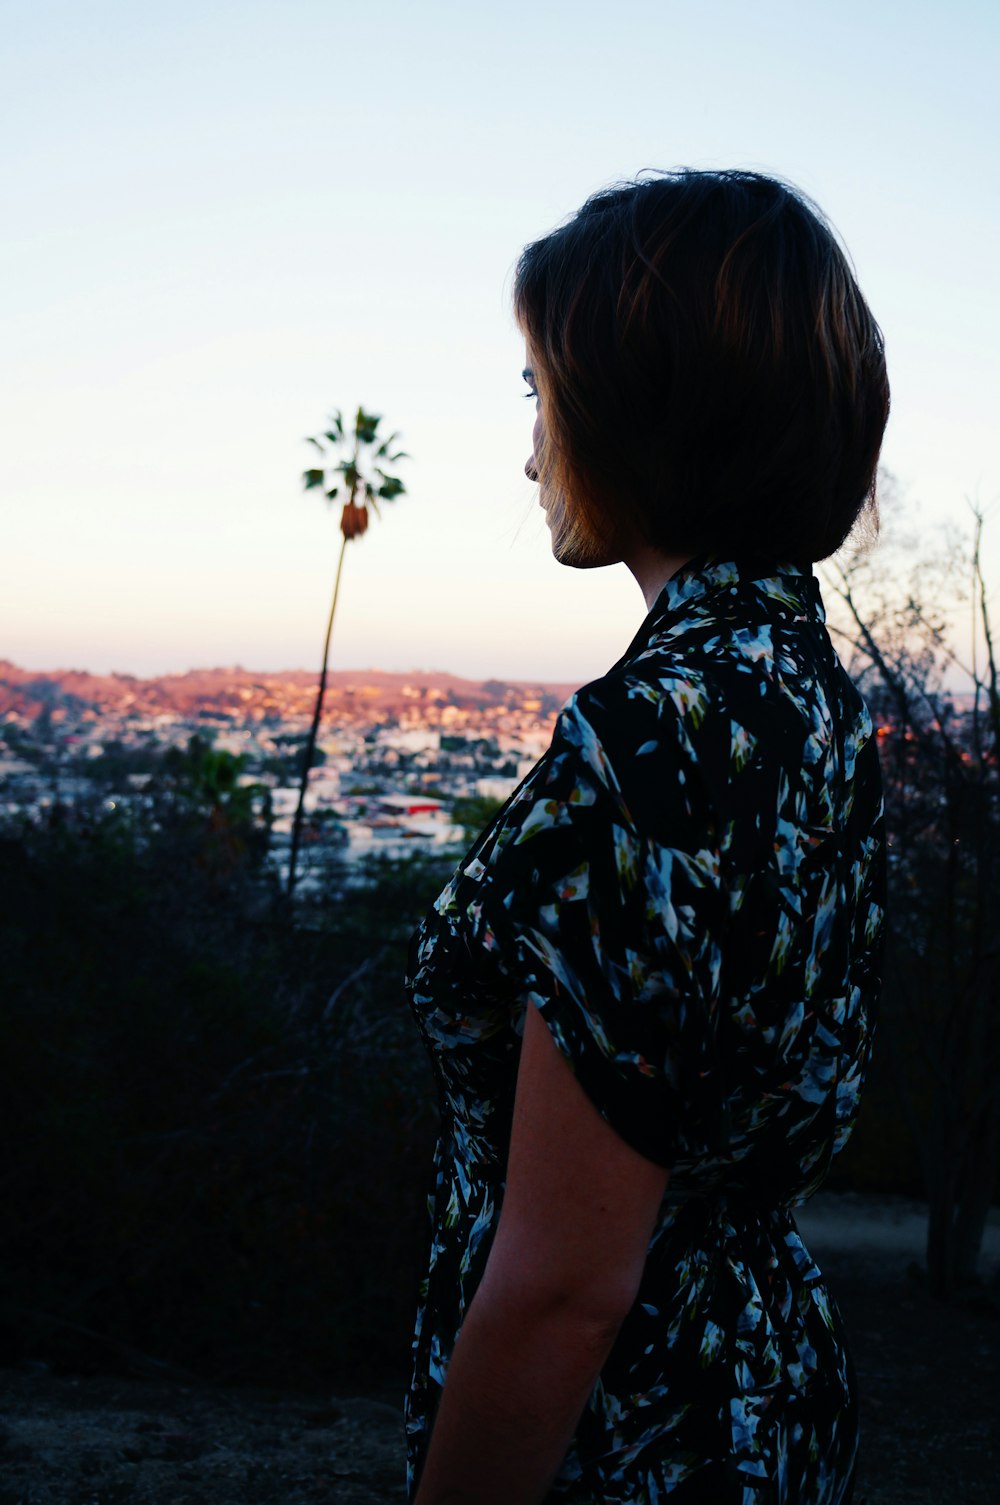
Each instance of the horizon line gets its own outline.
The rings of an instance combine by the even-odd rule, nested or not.
[[[61,665],[50,667],[25,666],[5,657],[0,657],[0,672],[9,668],[21,674],[42,676],[85,675],[96,678],[118,678],[147,681],[201,674],[240,674],[264,677],[280,677],[286,675],[307,675],[317,680],[321,671],[302,667],[285,666],[279,669],[249,668],[242,664],[209,664],[141,673],[123,669],[98,670],[80,666]],[[480,685],[490,680],[526,684],[575,684],[576,680],[491,672],[480,676],[438,667],[413,667],[405,669],[389,669],[369,665],[328,668],[327,677],[346,674],[358,675],[375,674],[399,677],[440,676]]]

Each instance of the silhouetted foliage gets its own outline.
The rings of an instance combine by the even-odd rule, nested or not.
[[[986,1215],[998,1188],[1000,1152],[1000,696],[982,554],[983,512],[972,507],[972,537],[953,536],[936,549],[904,540],[893,554],[848,553],[837,566],[830,582],[845,611],[841,637],[850,651],[849,667],[867,696],[880,732],[889,850],[889,933],[876,1078],[891,1078],[893,1113],[885,1090],[873,1092],[846,1165],[857,1170],[860,1150],[874,1144],[866,1124],[879,1117],[879,1156],[885,1155],[885,1139],[911,1135],[929,1208],[927,1267],[931,1291],[944,1298],[976,1279]],[[968,661],[955,650],[954,610],[971,608],[975,643]],[[969,702],[959,702],[956,682],[968,693]]]
[[[240,784],[237,762],[201,743],[168,760],[153,791],[126,808],[55,809],[43,827],[23,820],[5,829],[0,846],[0,971],[5,983],[0,1024],[0,1092],[6,1144],[0,1231],[5,1276],[1,1318],[8,1353],[105,1368],[137,1350],[208,1375],[321,1383],[404,1368],[435,1119],[428,1073],[401,994],[405,943],[413,922],[441,882],[441,872],[418,863],[376,871],[337,902],[300,903],[293,928],[260,867],[267,819],[256,790]]]
[[[454,800],[451,810],[451,818],[454,824],[463,827],[470,841],[495,817],[502,805],[503,801],[487,796],[470,796]]]

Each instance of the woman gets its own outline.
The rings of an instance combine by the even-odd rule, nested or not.
[[[565,225],[522,253],[514,293],[537,410],[528,475],[538,481],[556,558],[578,568],[625,562],[650,609],[633,643],[608,673],[570,697],[546,753],[467,856],[413,940],[409,988],[442,1092],[430,1267],[421,1295],[407,1424],[416,1505],[639,1505],[643,1502],[838,1505],[850,1497],[857,1438],[855,1388],[839,1316],[790,1210],[816,1190],[851,1130],[869,1054],[883,920],[884,848],[878,764],[869,714],[830,646],[812,565],[838,548],[862,512],[874,513],[874,476],[889,403],[882,339],[834,237],[815,209],[788,187],[751,172],[678,172],[599,192]]]

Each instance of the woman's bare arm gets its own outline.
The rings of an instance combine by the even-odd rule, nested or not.
[[[566,1452],[579,1417],[620,1326],[636,1296],[648,1246],[669,1174],[626,1144],[600,1115],[576,1080],[535,1007],[528,1006],[519,1071],[505,1197],[500,1222],[484,1275],[467,1315],[452,1358],[415,1505],[534,1505],[543,1500]]]

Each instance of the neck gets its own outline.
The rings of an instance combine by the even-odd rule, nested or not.
[[[661,590],[668,580],[689,561],[692,555],[668,555],[648,545],[640,545],[623,560],[636,580],[644,597],[647,609],[651,609]]]

